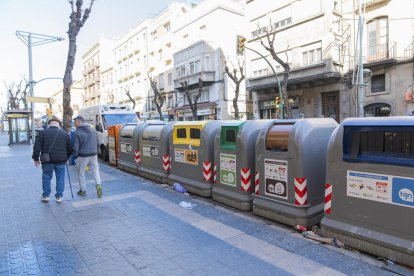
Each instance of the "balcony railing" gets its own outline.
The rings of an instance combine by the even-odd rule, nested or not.
[[[366,58],[365,62],[374,62],[382,60],[390,59],[394,59],[396,56],[396,42],[389,42],[389,43],[374,45],[370,47],[367,48],[365,54]]]
[[[177,77],[174,81],[174,87],[177,88],[181,88],[181,82],[186,81],[188,81],[188,85],[190,86],[195,85],[199,83],[199,78],[200,78],[204,81],[202,82],[208,84],[215,81],[215,71],[203,71],[194,74],[183,77]]]
[[[410,45],[408,45],[404,51],[404,57],[406,58],[410,58],[414,57],[414,40],[413,41]]]

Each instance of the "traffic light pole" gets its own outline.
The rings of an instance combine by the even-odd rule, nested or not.
[[[279,96],[281,100],[280,107],[279,106],[280,111],[280,115],[281,119],[284,119],[284,108],[283,99],[282,90],[281,86],[280,81],[276,72],[271,64],[267,58],[263,55],[257,51],[248,47],[245,46],[245,49],[252,51],[260,56],[267,62],[274,74],[276,78],[278,86]]]

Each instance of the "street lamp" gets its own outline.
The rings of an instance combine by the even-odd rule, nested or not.
[[[57,41],[63,41],[65,38],[59,37],[51,36],[22,31],[16,31],[16,35],[24,44],[28,46],[29,69],[29,80],[28,82],[30,87],[29,90],[29,95],[33,97],[33,87],[34,85],[32,67],[32,47]],[[35,103],[31,102],[31,114],[32,120],[31,124],[32,138],[32,145],[34,142],[35,135],[34,122],[34,104]]]

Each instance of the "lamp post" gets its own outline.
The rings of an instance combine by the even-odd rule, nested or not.
[[[65,38],[59,37],[51,36],[22,31],[16,31],[16,35],[24,44],[28,46],[29,71],[29,95],[33,97],[33,87],[35,83],[33,80],[32,63],[32,47],[57,41],[63,41]],[[35,135],[34,122],[34,104],[35,103],[31,102],[31,121],[32,141],[32,145],[34,142]]]

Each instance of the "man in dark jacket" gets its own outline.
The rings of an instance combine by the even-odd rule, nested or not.
[[[66,132],[60,129],[61,122],[58,118],[53,118],[48,121],[49,127],[45,130],[40,132],[35,138],[35,145],[34,143],[32,158],[36,167],[42,165],[42,185],[43,191],[41,200],[44,202],[50,201],[51,185],[51,180],[53,176],[53,171],[55,172],[56,178],[56,202],[58,203],[62,202],[65,183],[65,164],[72,152],[69,136]],[[50,161],[40,163],[39,158],[41,153],[49,153]]]
[[[74,135],[73,151],[73,155],[77,160],[79,181],[80,189],[77,194],[82,196],[86,195],[86,182],[85,175],[86,167],[89,166],[93,174],[95,182],[97,195],[100,199],[102,196],[102,191],[98,160],[97,156],[98,142],[98,138],[97,131],[89,124],[87,124],[82,116],[77,116],[74,120],[74,124],[76,128]]]

